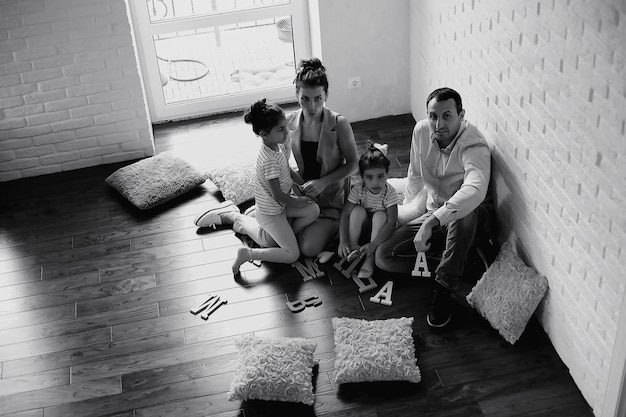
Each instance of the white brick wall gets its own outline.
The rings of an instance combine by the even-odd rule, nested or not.
[[[151,126],[147,111],[137,63],[134,53],[129,21],[124,0],[1,0],[0,5],[0,182],[150,156],[154,154]]]
[[[537,312],[543,326],[596,415],[601,415],[613,350],[616,344],[617,323],[625,290],[623,281],[626,264],[626,217],[623,213],[626,191],[626,115],[626,3],[621,0],[451,0],[438,2],[411,1],[411,84],[413,112],[418,119],[425,115],[425,97],[435,88],[446,85],[456,89],[463,95],[466,117],[476,123],[494,145],[494,176],[499,219],[503,230],[501,239],[512,241],[525,261],[548,277],[550,291]]]

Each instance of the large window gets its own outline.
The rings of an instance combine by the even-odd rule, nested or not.
[[[242,108],[261,96],[279,102],[294,98],[293,78],[298,60],[308,56],[310,52],[306,0],[129,0],[138,45],[142,71],[146,85],[152,121],[160,121],[184,118]]]

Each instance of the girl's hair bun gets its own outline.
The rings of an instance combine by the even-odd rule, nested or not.
[[[252,124],[252,127],[255,134],[259,135],[261,131],[269,132],[278,122],[282,118],[284,118],[284,112],[279,106],[273,103],[268,103],[266,99],[265,98],[255,101],[244,113],[244,121],[248,124]]]

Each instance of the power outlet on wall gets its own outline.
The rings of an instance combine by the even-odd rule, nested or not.
[[[360,76],[356,76],[348,79],[348,88],[351,89],[357,88],[361,88],[361,80]]]

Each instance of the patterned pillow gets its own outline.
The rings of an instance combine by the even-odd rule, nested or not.
[[[236,206],[254,198],[254,193],[255,163],[254,159],[248,160],[227,166],[213,169],[207,172],[209,178],[221,192],[225,200],[231,200]]]
[[[236,371],[228,393],[228,400],[247,400],[254,399],[293,402],[300,402],[310,406],[314,403],[313,385],[312,380],[314,363],[313,354],[318,344],[303,338],[265,338],[250,336],[243,336],[235,341],[239,354],[239,365]]]
[[[518,256],[510,243],[506,242],[502,246],[500,252],[493,263],[483,275],[466,298],[469,304],[479,312],[509,343],[513,344],[518,340],[535,310],[547,291],[548,285],[547,279],[532,268],[527,266]]]
[[[139,209],[145,210],[166,202],[181,195],[205,182],[206,177],[186,161],[169,152],[163,152],[155,156],[144,159],[119,169],[106,178],[105,182],[115,189],[123,196]]]
[[[402,317],[383,320],[368,321],[363,319],[343,318],[332,318],[332,325],[334,330],[335,350],[335,363],[334,380],[337,384],[372,381],[401,381],[420,382],[421,376],[416,360],[412,332],[413,318]]]

